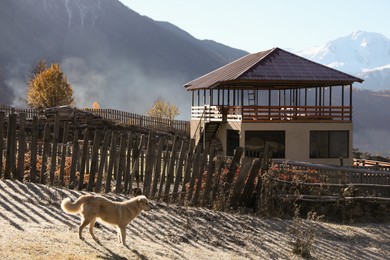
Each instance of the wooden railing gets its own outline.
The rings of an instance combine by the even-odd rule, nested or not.
[[[204,106],[192,106],[192,120],[200,120],[199,115],[206,114],[205,119],[209,121],[285,121],[311,121],[316,120],[339,121],[348,121],[352,120],[352,106],[242,106],[210,106],[206,105]]]
[[[189,121],[177,120],[172,120],[154,117],[140,115],[123,111],[116,110],[112,109],[93,109],[85,108],[84,110],[100,116],[106,119],[110,120],[126,125],[134,125],[144,127],[161,131],[165,131],[183,134],[189,136],[190,130],[190,126]]]
[[[139,126],[158,131],[162,131],[171,132],[178,134],[189,136],[190,134],[190,122],[181,120],[171,120],[154,117],[145,116],[118,110],[112,109],[93,109],[85,108],[80,110],[88,111],[105,119],[120,123],[124,125],[132,125]],[[5,112],[5,115],[14,114],[21,114],[21,113],[25,114],[27,119],[31,119],[35,116],[44,116],[45,112],[41,109],[26,109],[10,107],[11,106],[0,105],[0,111]]]
[[[297,121],[316,120],[352,120],[352,107],[348,106],[270,106],[244,106],[242,109],[242,121],[251,120],[259,121],[268,120],[278,120],[276,121],[285,120]]]

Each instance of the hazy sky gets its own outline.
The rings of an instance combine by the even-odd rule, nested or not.
[[[347,35],[357,30],[380,33],[390,38],[390,0],[240,0],[126,0],[119,0],[138,13],[159,21],[167,21],[179,27],[199,39],[211,39],[229,46],[245,50],[249,52],[257,52],[274,47],[289,48],[298,50],[323,44],[330,40]]]

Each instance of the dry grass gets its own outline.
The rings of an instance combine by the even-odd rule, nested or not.
[[[157,203],[152,211],[142,213],[127,229],[128,237],[127,241],[128,247],[121,246],[116,239],[116,230],[109,226],[102,225],[94,230],[101,243],[96,243],[85,230],[85,241],[79,240],[77,234],[78,216],[69,215],[62,212],[59,205],[63,197],[76,198],[82,193],[70,190],[66,190],[30,183],[24,184],[12,181],[0,181],[0,259],[206,259],[301,259],[293,254],[290,242],[295,238],[287,230],[294,225],[294,221],[275,218],[262,219],[252,215],[235,213],[218,212],[200,208],[182,207],[161,203]],[[302,220],[302,228],[309,228],[315,224],[316,236],[311,248],[311,257],[318,259],[386,259],[390,251],[390,223],[343,225]],[[124,196],[108,195],[113,199],[124,200]]]

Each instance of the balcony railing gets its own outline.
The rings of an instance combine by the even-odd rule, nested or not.
[[[269,121],[312,121],[316,120],[339,121],[348,121],[352,120],[352,106],[242,106],[212,106],[206,105],[204,106],[192,106],[192,120],[221,121]]]

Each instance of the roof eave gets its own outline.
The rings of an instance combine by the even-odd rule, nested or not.
[[[349,80],[312,80],[314,81],[308,80],[266,80],[262,81],[254,80],[239,80],[223,81],[217,82],[211,86],[203,87],[195,87],[190,85],[185,87],[188,91],[193,90],[224,88],[228,89],[231,88],[253,89],[264,88],[280,89],[293,88],[301,88],[324,87],[340,86],[347,85],[351,85],[356,82],[361,83],[364,81],[359,79],[355,81]]]

